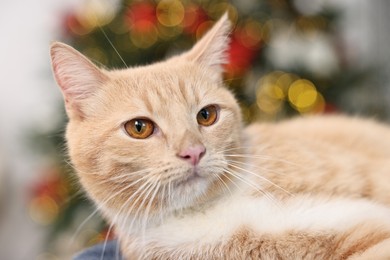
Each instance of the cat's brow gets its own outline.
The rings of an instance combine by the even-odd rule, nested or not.
[[[148,110],[152,115],[154,111],[153,108],[153,104],[152,104],[150,96],[151,94],[147,92],[144,92],[144,97],[141,99],[143,100],[147,110]]]
[[[179,79],[179,88],[180,92],[184,98],[186,98],[188,94],[187,91],[185,83],[182,79]]]

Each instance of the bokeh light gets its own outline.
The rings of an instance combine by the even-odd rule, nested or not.
[[[292,106],[299,112],[302,113],[315,112],[319,112],[318,109],[322,107],[323,99],[312,82],[308,80],[302,79],[298,79],[291,84],[288,91],[288,100]]]
[[[184,31],[188,34],[195,34],[200,24],[210,19],[209,18],[207,12],[199,6],[194,4],[190,4],[186,7],[185,11],[185,15],[182,22],[182,26],[184,27]]]
[[[209,29],[212,27],[213,23],[214,22],[208,21],[204,21],[206,22],[201,23],[198,27],[196,31],[196,39],[199,40],[208,30]]]
[[[209,6],[207,10],[210,15],[211,16],[217,18],[221,17],[224,13],[228,13],[229,17],[229,18],[232,22],[235,25],[238,20],[238,11],[236,7],[230,3],[226,2],[220,2]]]
[[[274,71],[264,76],[259,80],[256,95],[256,102],[260,111],[273,117],[279,112],[287,101],[293,109],[302,114],[311,113],[320,113],[324,111],[325,105],[325,101],[322,95],[316,88],[312,82],[306,79],[300,79],[297,75],[280,71]]]
[[[150,22],[145,20],[146,21],[140,21],[137,23],[137,27],[134,27],[132,31],[131,30],[130,38],[133,44],[138,48],[148,48],[154,44],[158,39],[158,32],[156,26]]]
[[[185,11],[183,5],[180,1],[176,0],[163,0],[158,3],[156,11],[158,21],[163,25],[169,27],[171,27],[179,25],[183,20]]]
[[[260,22],[251,19],[247,21],[246,21],[241,32],[240,39],[241,45],[242,43],[245,47],[253,49],[254,48],[258,48],[261,42],[262,38],[262,27],[260,23]]]
[[[48,225],[52,223],[57,217],[59,213],[59,206],[55,200],[51,197],[47,195],[43,195],[32,199],[29,206],[29,213],[32,220],[39,224],[44,225]]]
[[[100,48],[96,47],[89,47],[84,50],[85,55],[94,61],[100,64],[107,64],[108,62],[108,58],[105,52],[105,51]]]
[[[90,32],[97,27],[103,26],[109,23],[114,19],[116,12],[116,8],[111,4],[107,1],[88,0],[83,7],[77,10],[77,12],[68,15],[67,22],[67,26],[69,30],[75,34],[84,35]]]
[[[270,41],[273,35],[274,34],[282,30],[282,29],[287,27],[287,26],[286,22],[280,19],[276,18],[272,18],[272,19],[267,20],[262,27],[261,39],[262,38],[264,42],[264,43],[268,44]]]
[[[283,71],[275,71],[263,77],[259,80],[256,95],[256,103],[260,110],[270,115],[274,115],[281,110],[283,103],[284,98],[285,100],[285,94],[282,86],[279,85],[278,82],[279,77],[283,75]]]

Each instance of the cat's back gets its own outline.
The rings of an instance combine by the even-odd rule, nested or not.
[[[390,205],[390,196],[387,191],[390,190],[390,171],[388,165],[390,154],[390,127],[372,120],[335,116],[328,116],[305,117],[274,123],[255,124],[248,126],[245,130],[247,141],[247,153],[251,155],[247,160],[247,164],[251,166],[251,170],[267,178],[272,182],[262,184],[270,190],[286,193],[270,183],[276,183],[285,190],[292,193],[325,193],[333,195],[374,198]]]
[[[353,153],[360,153],[366,156],[374,157],[372,159],[387,158],[390,156],[390,126],[388,125],[379,123],[373,120],[356,118],[343,116],[331,115],[333,116],[319,116],[301,117],[276,123],[259,123],[248,126],[245,131],[249,141],[261,149],[265,146],[288,146],[300,143],[299,147],[304,148],[305,146],[309,149],[315,147],[324,146],[334,149],[349,150]]]

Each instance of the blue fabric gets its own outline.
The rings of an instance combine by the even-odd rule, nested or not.
[[[117,241],[116,240],[112,240],[107,242],[105,246],[104,243],[99,244],[87,249],[84,251],[76,255],[73,259],[74,260],[124,260],[119,252],[120,248]]]

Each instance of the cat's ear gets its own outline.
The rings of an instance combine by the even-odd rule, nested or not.
[[[228,63],[228,59],[227,50],[229,46],[230,40],[229,36],[231,29],[231,23],[226,12],[207,33],[196,43],[190,51],[185,54],[186,58],[196,62],[200,64],[205,67],[214,69],[216,73],[222,74],[223,70],[223,65]]]
[[[81,119],[85,118],[85,112],[83,108],[86,104],[87,99],[93,95],[97,90],[107,79],[107,77],[104,72],[97,67],[83,55],[71,47],[65,44],[57,42],[55,42],[50,46],[50,51],[52,68],[56,81],[60,88],[64,97],[66,110],[67,113],[70,118]]]

